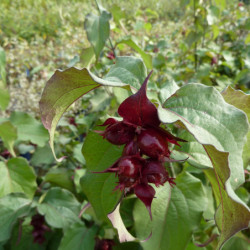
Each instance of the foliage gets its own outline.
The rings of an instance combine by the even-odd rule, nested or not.
[[[246,1],[206,1],[188,0],[177,3],[173,1],[146,4],[142,1],[106,1],[104,7],[88,2],[72,1],[72,8],[67,8],[67,1],[36,1],[35,7],[41,12],[32,12],[32,1],[15,1],[1,0],[0,49],[0,108],[6,112],[0,119],[0,171],[3,179],[0,185],[0,249],[91,249],[105,245],[117,249],[199,249],[247,249],[249,233],[248,225],[250,220],[249,205],[249,147],[250,143],[249,120],[250,55],[249,30],[249,7]],[[123,146],[112,145],[95,132],[105,130],[100,126],[106,118],[113,117],[119,120],[117,110],[120,104],[139,89],[152,68],[153,72],[147,88],[147,96],[156,107],[162,128],[187,141],[180,143],[181,147],[170,144],[172,162],[166,162],[164,166],[176,183],[172,189],[169,184],[155,188],[155,198],[152,203],[152,221],[143,203],[132,193],[124,195],[115,189],[118,179],[113,173],[92,173],[107,169],[122,155]],[[13,108],[12,87],[17,85],[10,56],[10,48],[16,46],[11,38],[15,32],[19,42],[24,42],[32,46],[39,40],[45,57],[52,53],[52,57],[59,60],[53,64],[41,65],[28,56],[20,61],[28,85],[37,79],[43,80],[41,74],[47,70],[46,78],[51,75],[41,96],[42,85],[37,92],[40,96],[40,115]],[[67,41],[72,38],[67,25],[73,25],[76,33],[87,32],[82,37],[87,41],[83,44],[78,36],[74,48],[67,48]],[[65,55],[60,57],[54,44],[65,46]],[[53,73],[55,67],[60,69]]]

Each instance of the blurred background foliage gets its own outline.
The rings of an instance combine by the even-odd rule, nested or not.
[[[84,204],[86,198],[80,187],[79,180],[84,174],[85,160],[81,153],[81,147],[88,131],[108,115],[113,115],[117,107],[130,93],[122,89],[101,88],[86,95],[74,104],[60,121],[55,143],[57,155],[68,155],[67,159],[59,164],[55,162],[48,144],[48,134],[41,124],[38,103],[46,82],[56,69],[64,69],[74,66],[79,68],[87,67],[96,75],[100,77],[106,74],[115,61],[115,56],[132,55],[142,57],[148,69],[155,71],[150,82],[148,95],[151,100],[162,100],[166,97],[162,88],[167,87],[182,86],[192,81],[215,87],[220,91],[230,86],[248,93],[250,88],[250,6],[249,0],[242,1],[232,0],[187,0],[131,1],[106,0],[102,2],[102,6],[111,13],[109,40],[101,51],[98,60],[95,56],[84,29],[84,20],[88,13],[99,14],[95,1],[85,0],[0,0],[0,155],[3,162],[15,156],[25,157],[36,176],[37,189],[35,194],[36,200],[53,187],[59,187],[73,192],[78,201]],[[14,249],[20,225],[30,232],[30,217],[36,213],[33,209],[24,222],[15,220],[13,233],[5,242],[8,249]],[[246,249],[246,232],[230,240],[223,249]],[[100,235],[107,235],[107,227],[96,221],[92,211],[84,217],[86,224],[97,223],[101,229]],[[238,191],[238,195],[249,205],[248,183]],[[203,231],[206,226],[202,225],[196,233],[197,239],[204,242],[207,238]],[[63,234],[60,228],[46,238],[46,243]],[[202,179],[202,172],[189,166],[190,172]],[[3,197],[10,192],[0,190],[0,197]],[[131,243],[132,249],[140,249],[138,244]],[[127,227],[134,223],[128,219]],[[109,235],[114,235],[113,231],[109,228]],[[126,204],[124,210],[128,209],[131,204]],[[197,249],[189,244],[188,249]],[[117,249],[124,249],[119,244]],[[177,163],[177,172],[180,167]],[[214,249],[210,247],[201,249]]]

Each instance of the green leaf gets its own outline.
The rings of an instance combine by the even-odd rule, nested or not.
[[[0,87],[0,108],[3,110],[5,110],[8,106],[10,99],[10,95],[8,89]],[[0,83],[1,85],[1,81],[0,79]]]
[[[229,165],[231,173],[230,180],[231,184],[234,190],[244,182],[244,175],[243,162],[241,157],[246,135],[248,131],[248,123],[245,113],[238,109],[226,103],[221,95],[215,88],[197,84],[188,84],[181,88],[164,103],[163,108],[159,107],[158,113],[161,121],[165,123],[172,123],[179,120],[183,125],[196,139],[200,143],[204,145],[212,145],[221,151],[229,152]]]
[[[14,149],[14,143],[17,138],[17,129],[13,126],[11,122],[7,121],[0,124],[0,136],[4,144],[4,145],[10,152],[13,156],[16,156]]]
[[[21,192],[25,193],[27,197],[32,199],[36,190],[37,186],[36,181],[36,176],[34,171],[32,167],[29,166],[27,161],[23,158],[19,157],[21,158],[14,158],[10,159],[7,163],[1,162],[0,163],[0,175],[2,179],[0,183],[0,197],[2,197],[12,192]]]
[[[226,0],[215,0],[215,3],[218,8],[220,8],[221,12],[222,11],[226,8]]]
[[[193,31],[191,30],[188,34],[185,40],[185,43],[189,46],[187,47],[191,47],[193,44],[194,43],[198,42],[202,36],[202,33],[201,32]]]
[[[13,125],[17,127],[18,140],[23,141],[29,141],[42,147],[45,145],[48,140],[49,136],[48,133],[41,123],[34,118],[28,114],[23,112],[13,112],[11,115],[10,120]]]
[[[179,88],[175,81],[173,80],[167,82],[161,87],[160,92],[160,98],[162,103],[178,90]]]
[[[37,147],[30,161],[31,165],[36,166],[46,165],[50,165],[54,163],[55,161],[54,157],[48,144],[47,144],[43,147]]]
[[[131,38],[127,38],[123,39],[116,44],[125,44],[132,48],[133,49],[140,54],[145,64],[148,69],[152,69],[153,68],[152,61],[152,56],[143,51]]]
[[[104,173],[90,173],[93,171],[100,171],[104,170],[110,166],[120,157],[122,152],[122,148],[111,144],[107,141],[102,138],[98,133],[90,132],[87,136],[84,143],[82,151],[86,161],[86,165],[88,172],[82,177],[80,182],[82,187],[82,190],[86,195],[89,201],[93,207],[98,218],[104,220],[108,221],[107,214],[113,211],[121,195],[120,191],[113,191],[116,185],[117,179],[114,174]]]
[[[82,67],[84,67],[88,68],[91,63],[93,60],[95,55],[93,47],[89,47],[84,49],[83,49],[80,56],[81,63]]]
[[[195,167],[203,169],[210,168],[212,168],[212,165],[210,160],[205,150],[201,144],[197,142],[197,141],[191,134],[184,130],[179,134],[177,135],[188,142],[182,143],[180,142],[181,147],[179,151],[187,153],[187,157],[189,157],[187,160],[188,163]]]
[[[6,57],[4,49],[0,46],[0,86],[1,92],[4,87],[6,87],[6,69],[5,71],[6,63]]]
[[[58,249],[61,250],[67,250],[72,249],[77,250],[94,249],[95,245],[95,239],[98,227],[94,226],[88,228],[82,223],[77,223],[72,225],[65,231],[65,232]]]
[[[117,86],[121,87],[127,84],[139,88],[138,84],[143,82],[146,74],[145,66],[141,60],[134,57],[118,57],[117,62],[110,70],[106,80],[97,77],[86,69],[79,70],[75,68],[70,68],[64,71],[59,71],[57,70],[47,83],[42,95],[40,102],[40,106],[42,121],[46,129],[48,129],[50,134],[50,145],[55,156],[53,143],[56,126],[59,120],[62,115],[72,103],[88,92],[103,85],[106,86]]]
[[[64,189],[58,188],[52,188],[44,195],[46,196],[42,198],[41,204],[38,205],[38,210],[40,214],[44,215],[47,223],[51,226],[57,228],[61,228],[65,229],[70,226],[71,223],[75,223],[80,222],[80,218],[79,220],[78,215],[80,212],[80,204],[72,193]]]
[[[107,75],[103,78],[107,81],[121,83],[127,83],[133,87],[137,89],[139,89],[144,81],[147,75],[147,70],[144,64],[140,58],[132,57],[128,56],[124,56],[122,57],[117,57],[116,60],[116,64],[113,66],[111,68]]]
[[[1,220],[0,227],[0,242],[7,240],[10,238],[12,229],[15,224],[19,218],[26,216],[27,216],[30,210],[31,202],[30,200],[26,198],[24,194],[13,193],[6,196],[0,199],[0,222]]]
[[[110,11],[111,11],[114,21],[119,24],[121,22],[118,22],[122,19],[126,18],[126,14],[125,13],[121,8],[120,6],[116,4],[112,4]]]
[[[212,186],[219,185],[219,191],[220,199],[221,203],[217,210],[215,215],[216,223],[221,233],[220,239],[219,240],[218,247],[220,250],[224,243],[240,230],[248,228],[250,221],[250,211],[248,207],[243,203],[235,193],[232,188],[228,180],[230,176],[230,172],[228,158],[228,153],[219,151],[214,147],[210,145],[206,145],[205,148],[210,158],[213,165],[215,171],[215,175],[209,178],[212,184]]]
[[[216,25],[212,25],[213,37],[214,40],[217,38],[220,32],[219,26]]]
[[[196,84],[190,84],[181,88],[172,96],[164,104],[165,109],[159,108],[159,115],[161,120],[166,123],[178,121],[184,127],[195,137],[198,142],[202,144],[208,155],[213,165],[217,178],[211,178],[211,174],[209,178],[212,183],[217,203],[220,199],[222,205],[219,207],[216,218],[218,226],[221,230],[221,234],[219,247],[230,237],[235,233],[245,227],[246,219],[249,214],[244,204],[234,193],[233,189],[235,189],[244,182],[244,173],[243,164],[241,156],[246,135],[248,131],[248,125],[247,118],[244,112],[226,103],[221,95],[214,88]],[[219,152],[218,150],[230,153],[227,161],[228,153]],[[228,210],[220,207],[228,207]],[[240,218],[241,214],[244,221]],[[216,188],[216,181],[218,186]]]
[[[102,8],[100,16],[98,16],[92,13],[90,13],[86,16],[84,24],[84,27],[86,31],[88,39],[92,46],[94,50],[97,60],[105,45],[106,41],[109,37],[110,28],[109,25],[109,21],[111,18],[111,14],[105,10],[103,9]]]
[[[213,25],[218,19],[220,14],[220,10],[215,6],[209,6],[207,9],[207,21],[209,25]]]
[[[56,186],[61,187],[67,189],[72,192],[74,191],[74,187],[72,179],[73,173],[74,172],[70,170],[65,168],[51,168],[47,173],[44,178],[44,181],[52,184],[52,186]]]
[[[248,118],[249,124],[250,122],[250,97],[249,93],[248,95],[243,92],[239,90],[235,90],[229,86],[222,94],[226,102],[240,109],[245,112]],[[250,131],[248,131],[247,137],[247,141],[243,149],[243,156],[244,166],[247,167],[250,162],[250,153],[249,155],[250,149]]]
[[[139,238],[144,237],[149,234],[151,227],[152,229],[152,237],[147,241],[141,244],[144,250],[149,250],[153,249],[162,250],[184,250],[191,238],[193,232],[198,226],[201,220],[203,211],[205,212],[207,201],[201,181],[185,171],[176,178],[176,186],[172,189],[167,183],[162,187],[156,188],[155,198],[152,203],[152,214],[153,218],[152,223],[142,202],[138,200],[135,205],[134,211],[135,229]]]
[[[249,44],[250,42],[250,34],[248,34],[245,39],[245,44]]]
[[[223,250],[232,250],[236,249],[234,250],[240,249],[245,250],[243,249],[247,250],[249,247],[249,239],[245,237],[237,237],[237,235],[233,237],[223,246]]]

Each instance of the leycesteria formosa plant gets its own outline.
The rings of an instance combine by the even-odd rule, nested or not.
[[[217,210],[203,217],[215,222],[211,227],[219,229],[220,237],[217,244],[219,248],[238,231],[247,228],[250,218],[249,208],[236,195],[235,190],[245,182],[242,155],[244,143],[249,127],[246,114],[239,109],[247,111],[245,103],[249,103],[249,96],[229,88],[225,93],[221,94],[215,88],[193,83],[182,86],[165,86],[159,89],[162,101],[157,107],[147,98],[146,89],[151,72],[146,78],[146,68],[140,59],[133,57],[117,57],[116,62],[102,79],[96,76],[86,68],[82,69],[70,68],[64,71],[56,71],[47,83],[40,102],[41,113],[43,123],[50,133],[50,145],[55,156],[53,143],[56,126],[60,118],[72,103],[85,94],[102,87],[117,87],[139,89],[136,93],[130,96],[121,103],[117,111],[121,118],[109,118],[93,132],[89,132],[84,141],[82,151],[86,161],[84,173],[76,183],[94,210],[98,220],[111,223],[118,233],[119,241],[138,241],[152,233],[152,237],[146,242],[140,242],[148,249],[153,249],[154,244],[161,244],[164,249],[185,249],[194,234],[194,229],[201,223],[202,215],[206,210],[208,201],[202,182],[188,171],[189,164],[204,172],[212,187],[215,196]],[[123,200],[123,207],[119,204],[124,196],[132,193],[139,198],[130,211],[134,220],[135,235],[139,238],[134,238],[127,229],[121,215],[129,199]],[[187,164],[179,164],[182,171],[177,174],[175,179],[167,172],[166,163],[176,161],[176,159],[187,159]],[[183,129],[177,135],[184,139],[178,138],[164,129],[166,124],[174,124]],[[102,242],[104,236],[98,235]],[[163,236],[159,243],[159,235]],[[147,215],[145,205],[150,216]],[[181,146],[180,150],[174,150]],[[178,240],[181,236],[183,241]],[[237,108],[227,102],[234,104]],[[236,96],[241,98],[231,98]]]
[[[110,117],[100,126],[106,126],[105,131],[96,131],[105,139],[115,145],[125,145],[121,157],[112,165],[107,169],[99,173],[111,172],[117,174],[119,182],[116,188],[124,192],[125,194],[133,190],[135,194],[145,205],[149,213],[152,220],[151,208],[151,204],[155,194],[155,189],[149,184],[152,183],[157,187],[167,182],[173,187],[175,185],[174,178],[170,177],[164,166],[164,162],[176,161],[170,158],[171,153],[168,144],[171,143],[180,146],[177,141],[186,141],[172,135],[172,134],[160,127],[161,122],[158,117],[157,109],[153,103],[147,98],[146,91],[148,80],[152,72],[152,70],[145,80],[138,92],[132,95],[122,102],[118,109],[118,114],[123,118],[122,122]]]

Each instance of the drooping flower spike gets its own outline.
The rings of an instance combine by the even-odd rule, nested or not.
[[[115,145],[125,145],[123,151],[122,156],[111,166],[107,169],[101,172],[95,172],[97,173],[114,172],[118,178],[118,184],[115,189],[119,189],[126,194],[132,190],[135,194],[145,205],[149,212],[151,220],[152,219],[151,206],[155,193],[155,189],[149,184],[153,184],[157,187],[167,182],[173,187],[175,185],[174,178],[170,177],[164,166],[164,162],[176,161],[170,158],[171,153],[167,144],[171,143],[179,146],[178,141],[186,142],[160,127],[160,122],[155,105],[148,99],[146,93],[147,83],[152,72],[152,70],[145,80],[138,92],[132,95],[122,102],[118,109],[118,114],[123,118],[122,122],[112,118],[107,119],[101,126],[106,126],[105,131],[96,131],[105,139]]]

